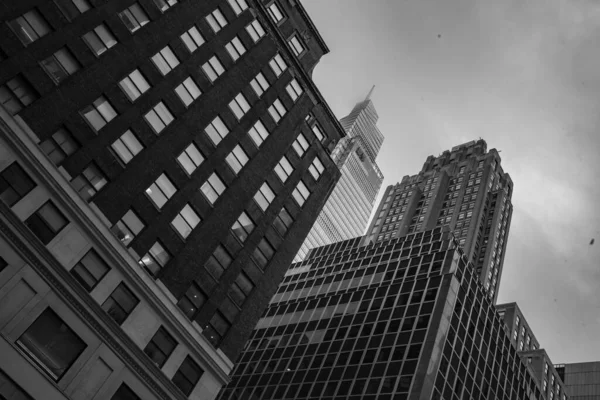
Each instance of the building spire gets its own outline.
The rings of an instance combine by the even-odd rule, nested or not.
[[[365,99],[365,101],[370,99],[371,96],[375,88],[375,85],[373,85],[371,89]]]

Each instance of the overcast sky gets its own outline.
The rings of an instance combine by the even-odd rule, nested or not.
[[[593,207],[600,199],[600,44],[600,1],[589,0],[301,0],[332,51],[321,60],[314,73],[315,81],[337,116],[341,118],[377,84],[372,98],[380,117],[379,126],[386,139],[377,161],[385,176],[384,187],[397,182],[404,176],[418,173],[428,155],[437,155],[455,145],[481,137],[500,152],[503,168],[514,180],[514,209],[498,303],[517,301],[542,346],[546,349],[554,363],[600,360],[600,207]],[[596,245],[588,245],[596,237]]]

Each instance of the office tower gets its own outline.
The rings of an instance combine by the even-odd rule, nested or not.
[[[346,132],[347,136],[339,141],[332,154],[332,158],[341,172],[341,178],[335,187],[303,244],[294,261],[302,261],[310,249],[363,235],[365,230],[378,193],[383,181],[383,176],[375,162],[375,158],[383,142],[383,137],[376,125],[378,117],[371,98],[373,88],[363,102],[357,103],[351,113],[340,121]]]
[[[1,398],[72,399],[214,399],[246,341],[340,175],[329,154],[345,133],[312,81],[311,72],[328,49],[299,1],[199,0],[34,0],[3,2],[0,11],[0,163],[0,388]]]
[[[407,234],[396,238],[372,242],[358,238],[313,249],[293,274],[287,275],[255,329],[233,373],[233,379],[218,399],[303,399],[420,400],[489,399],[518,400],[547,399],[538,381],[512,344],[504,323],[466,254],[446,226]]]
[[[562,364],[554,365],[565,385],[565,388],[570,400],[592,400],[600,398],[600,362],[589,362]]]
[[[366,234],[370,241],[379,241],[427,230],[442,226],[449,226],[470,261],[474,266],[489,294],[496,301],[501,276],[512,211],[511,197],[513,184],[509,175],[503,172],[498,151],[494,149],[487,151],[487,143],[481,139],[456,146],[436,157],[430,155],[418,175],[404,176],[401,182],[388,187]]]

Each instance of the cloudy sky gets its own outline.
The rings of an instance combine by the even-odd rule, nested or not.
[[[504,169],[514,180],[514,211],[499,297],[499,303],[517,301],[539,340],[555,363],[600,360],[600,207],[594,207],[600,198],[600,33],[600,1],[589,0],[302,0],[331,50],[321,61],[314,74],[318,86],[338,117],[343,117],[376,84],[373,100],[380,116],[379,127],[387,138],[377,160],[385,176],[384,187],[419,171],[428,155],[436,155],[457,144],[481,137],[487,141],[488,147],[500,150]],[[588,245],[596,237],[596,245]]]

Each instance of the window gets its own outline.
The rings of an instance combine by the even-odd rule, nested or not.
[[[317,155],[309,167],[309,171],[315,180],[318,180],[323,172],[324,171],[324,167]]]
[[[120,385],[120,386],[113,396],[112,396],[110,400],[142,400],[124,383]]]
[[[279,162],[274,168],[275,172],[282,182],[285,182],[292,173],[294,169],[288,159],[284,156],[283,156],[281,160]]]
[[[148,124],[154,131],[157,134],[161,132],[168,125],[175,119],[169,110],[164,104],[163,102],[158,102],[149,112],[145,114],[144,118]]]
[[[294,221],[293,219],[285,207],[280,210],[280,212],[273,222],[273,225],[276,231],[283,237],[287,232],[293,223]]]
[[[196,313],[204,304],[207,300],[207,297],[197,284],[192,282],[191,286],[188,289],[182,298],[178,301],[178,306],[189,319],[192,319]]]
[[[94,163],[91,163],[78,175],[71,181],[73,187],[83,199],[87,202],[103,187],[107,184],[107,180],[103,174]]]
[[[209,322],[209,325],[204,329],[203,333],[209,340],[214,346],[218,346],[221,340],[225,335],[231,326],[231,323],[227,321],[221,312],[217,311],[213,316]]]
[[[145,192],[150,199],[159,209],[176,193],[177,189],[166,175],[164,173],[159,176],[157,180],[148,187]]]
[[[226,187],[225,185],[216,173],[213,173],[203,185],[202,184],[201,190],[210,204],[213,205],[220,195],[225,191]]]
[[[20,75],[18,75],[8,81],[4,85],[0,85],[0,104],[6,108],[11,115],[15,115],[25,107],[34,102],[38,98],[38,94],[24,78]]]
[[[152,246],[148,252],[139,260],[138,264],[143,267],[154,277],[156,277],[162,268],[169,262],[171,258],[171,254],[167,251],[159,241],[156,241]]]
[[[26,355],[35,363],[39,365],[54,381],[58,381],[87,347],[86,343],[69,327],[60,318],[53,310],[47,307],[17,340],[16,344],[25,351]]]
[[[36,9],[32,9],[14,20],[10,21],[8,24],[20,40],[26,46],[51,32],[52,29],[42,15]]]
[[[84,41],[96,56],[99,56],[118,43],[112,33],[105,24],[101,24],[95,28],[91,31],[87,33],[82,37]]]
[[[61,128],[49,138],[40,143],[40,147],[55,165],[58,166],[63,162],[66,157],[74,153],[80,146],[68,131],[64,128]]]
[[[205,264],[205,268],[214,278],[218,280],[225,270],[229,267],[232,262],[232,259],[230,255],[227,251],[222,245],[218,245],[218,246],[213,253],[209,258]]]
[[[227,127],[219,116],[217,116],[205,129],[205,131],[215,146],[230,132]]]
[[[142,230],[145,226],[145,225],[133,210],[128,210],[120,220],[115,223],[111,230],[117,237],[121,241],[123,245],[128,246],[133,240]]]
[[[287,66],[285,62],[280,54],[276,54],[269,62],[269,64],[271,68],[277,77],[279,77],[287,68]]]
[[[133,33],[149,22],[149,17],[142,8],[139,3],[135,3],[123,11],[118,14],[125,26]]]
[[[306,186],[303,182],[304,181],[300,181],[292,193],[292,195],[298,204],[299,206],[303,206],[305,202],[308,198],[310,196],[310,192]]]
[[[117,155],[122,162],[126,164],[130,161],[139,153],[143,150],[143,146],[136,137],[131,130],[127,130],[125,133],[114,142],[113,142],[111,146],[113,150]]]
[[[0,172],[0,199],[9,207],[11,207],[19,201],[32,190],[35,188],[36,184],[17,162],[14,162]]]
[[[295,78],[286,86],[286,90],[290,97],[294,102],[298,99],[303,92],[302,88]]]
[[[236,15],[237,15],[241,14],[244,10],[248,8],[248,6],[245,0],[228,0],[228,2],[232,8]]]
[[[266,238],[262,238],[252,255],[252,258],[259,267],[264,270],[269,261],[273,256],[275,251],[273,247]]]
[[[293,143],[292,146],[300,158],[301,158],[309,147],[309,144],[305,137],[301,132]]]
[[[70,272],[77,281],[90,293],[96,286],[99,281],[107,274],[110,269],[106,263],[100,257],[93,248],[72,268]]]
[[[274,2],[270,5],[269,5],[267,10],[269,15],[275,23],[279,23],[284,19],[284,15],[279,7],[276,2]]]
[[[246,299],[252,291],[254,289],[254,285],[247,275],[242,271],[238,276],[233,284],[232,284],[228,293],[231,298],[236,305],[241,308]]]
[[[263,28],[261,24],[258,20],[253,20],[250,24],[246,26],[246,30],[252,39],[255,43],[259,41],[265,34],[264,28]]]
[[[122,281],[101,306],[104,311],[119,325],[123,323],[140,301],[127,286]]]
[[[149,356],[152,361],[160,368],[163,366],[168,358],[172,353],[177,345],[176,340],[161,326],[144,349],[144,353]]]
[[[276,123],[278,123],[281,119],[287,112],[286,108],[285,107],[278,97],[268,109],[268,111],[271,116],[275,122]]]
[[[259,147],[263,142],[269,135],[269,133],[260,120],[258,120],[251,129],[250,129],[248,133],[251,138],[256,146]]]
[[[143,93],[150,89],[150,85],[138,69],[137,69],[132,72],[129,75],[119,82],[119,85],[123,91],[131,101],[133,101],[140,97]]]
[[[302,54],[306,51],[306,49],[304,45],[298,37],[298,35],[294,35],[288,40],[288,44],[289,44],[293,52],[296,56],[300,56]]]
[[[240,39],[236,35],[230,42],[225,45],[225,47],[234,62],[238,60],[246,51],[246,50]]]
[[[188,355],[183,362],[175,374],[172,379],[173,383],[187,396],[190,395],[200,378],[204,372]]]
[[[194,143],[192,143],[179,155],[177,159],[179,163],[186,172],[190,175],[193,173],[204,160],[204,158],[202,154]]]
[[[196,99],[201,96],[201,92],[194,80],[190,77],[189,77],[183,81],[183,83],[176,87],[175,90],[176,93],[179,97],[186,107],[188,106]]]
[[[55,0],[55,3],[66,18],[70,21],[72,20],[81,14],[91,9],[91,5],[89,4],[88,0]]]
[[[233,225],[231,229],[235,237],[239,239],[243,243],[251,233],[255,227],[255,225],[251,218],[243,211]]]
[[[184,239],[187,238],[192,231],[201,221],[200,217],[197,214],[189,204],[186,204],[182,209],[171,222],[172,227],[181,235]]]
[[[47,73],[53,80],[56,84],[61,82],[80,69],[81,65],[67,48],[63,47],[57,51],[52,55],[41,62],[41,64]]]
[[[238,120],[239,120],[247,113],[250,108],[250,106],[244,95],[240,92],[229,104],[230,108]]]
[[[322,142],[325,137],[321,128],[318,124],[315,124],[312,126],[312,130],[315,135],[320,142]]]
[[[205,18],[215,33],[219,32],[221,29],[227,25],[227,21],[220,10],[217,8],[210,14]]]
[[[206,42],[203,37],[197,28],[194,26],[180,36],[182,40],[190,52],[193,52]]]
[[[202,68],[205,73],[210,81],[213,82],[225,71],[217,56],[212,56],[206,63],[202,65]]]
[[[248,156],[242,148],[238,145],[228,154],[225,160],[236,175],[238,174],[243,167],[249,160]]]
[[[158,9],[162,12],[166,11],[168,9],[174,5],[178,3],[178,1],[176,0],[153,0]]]
[[[258,206],[264,211],[268,208],[269,204],[274,200],[275,196],[269,185],[265,182],[257,192],[254,197],[254,199]]]
[[[69,222],[66,218],[50,200],[43,205],[25,221],[25,225],[41,240],[44,245],[48,244]]]
[[[269,84],[263,74],[259,72],[256,76],[250,83],[251,86],[259,98],[269,87]]]
[[[80,113],[92,128],[97,132],[105,126],[109,122],[118,115],[108,100],[103,96],[101,96],[89,106],[80,111]]]
[[[169,46],[167,45],[155,55],[151,57],[151,59],[159,71],[163,76],[168,74],[172,70],[179,65],[179,61],[177,57]]]

